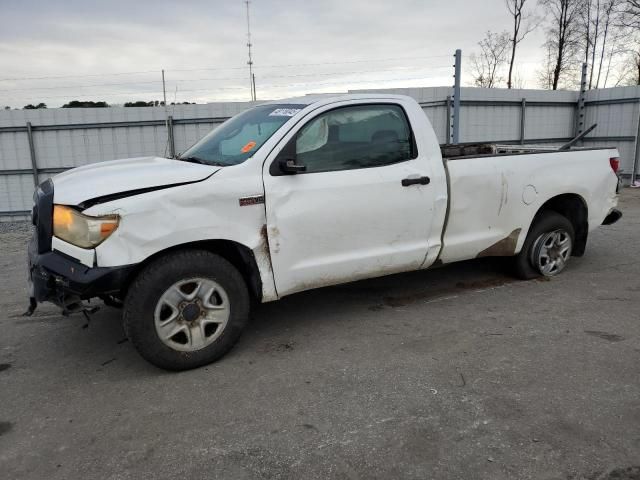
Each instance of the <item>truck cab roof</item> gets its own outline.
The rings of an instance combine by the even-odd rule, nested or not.
[[[339,101],[358,100],[386,100],[393,99],[406,101],[407,100],[414,100],[410,97],[405,95],[386,94],[378,93],[364,93],[356,94],[346,93],[344,94],[329,93],[325,94],[312,94],[298,97],[294,97],[266,102],[265,104],[296,104],[305,105],[334,103]]]

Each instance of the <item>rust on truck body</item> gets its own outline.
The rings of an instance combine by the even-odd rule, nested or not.
[[[519,236],[522,229],[520,228],[516,228],[506,237],[478,253],[476,258],[492,256],[514,256]]]

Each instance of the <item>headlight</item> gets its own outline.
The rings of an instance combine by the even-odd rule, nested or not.
[[[62,205],[54,205],[53,220],[53,234],[62,240],[82,248],[93,248],[100,244],[107,238],[117,229],[119,222],[119,215],[109,215],[97,217],[88,216],[72,208]]]

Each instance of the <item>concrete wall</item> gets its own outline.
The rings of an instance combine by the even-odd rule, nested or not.
[[[33,143],[39,182],[65,169],[90,163],[113,159],[151,155],[166,156],[169,151],[164,107],[139,108],[13,110],[0,112],[0,220],[25,217],[25,212],[31,209],[34,176],[26,125],[29,121],[33,127]],[[460,142],[521,143],[522,98],[526,99],[524,126],[524,139],[527,144],[560,144],[574,136],[576,129],[578,92],[463,88],[461,93]],[[617,146],[621,153],[621,167],[626,174],[631,173],[637,148],[638,123],[640,119],[640,86],[587,91],[584,115],[584,129],[595,122],[599,126],[587,136],[583,146]],[[199,105],[168,106],[168,112],[175,120],[173,131],[176,152],[181,152],[223,121],[251,106],[250,101]],[[359,90],[354,92],[384,92],[410,95],[418,101],[431,121],[440,143],[446,143],[448,123],[446,98],[453,90],[447,87],[420,88],[375,90]]]

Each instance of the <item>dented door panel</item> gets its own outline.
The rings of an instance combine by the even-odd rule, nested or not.
[[[420,268],[427,251],[432,203],[432,194],[427,187],[402,188],[401,179],[421,171],[414,160],[402,164],[370,169],[275,177],[267,181],[267,229],[278,293],[282,295],[305,289]]]

